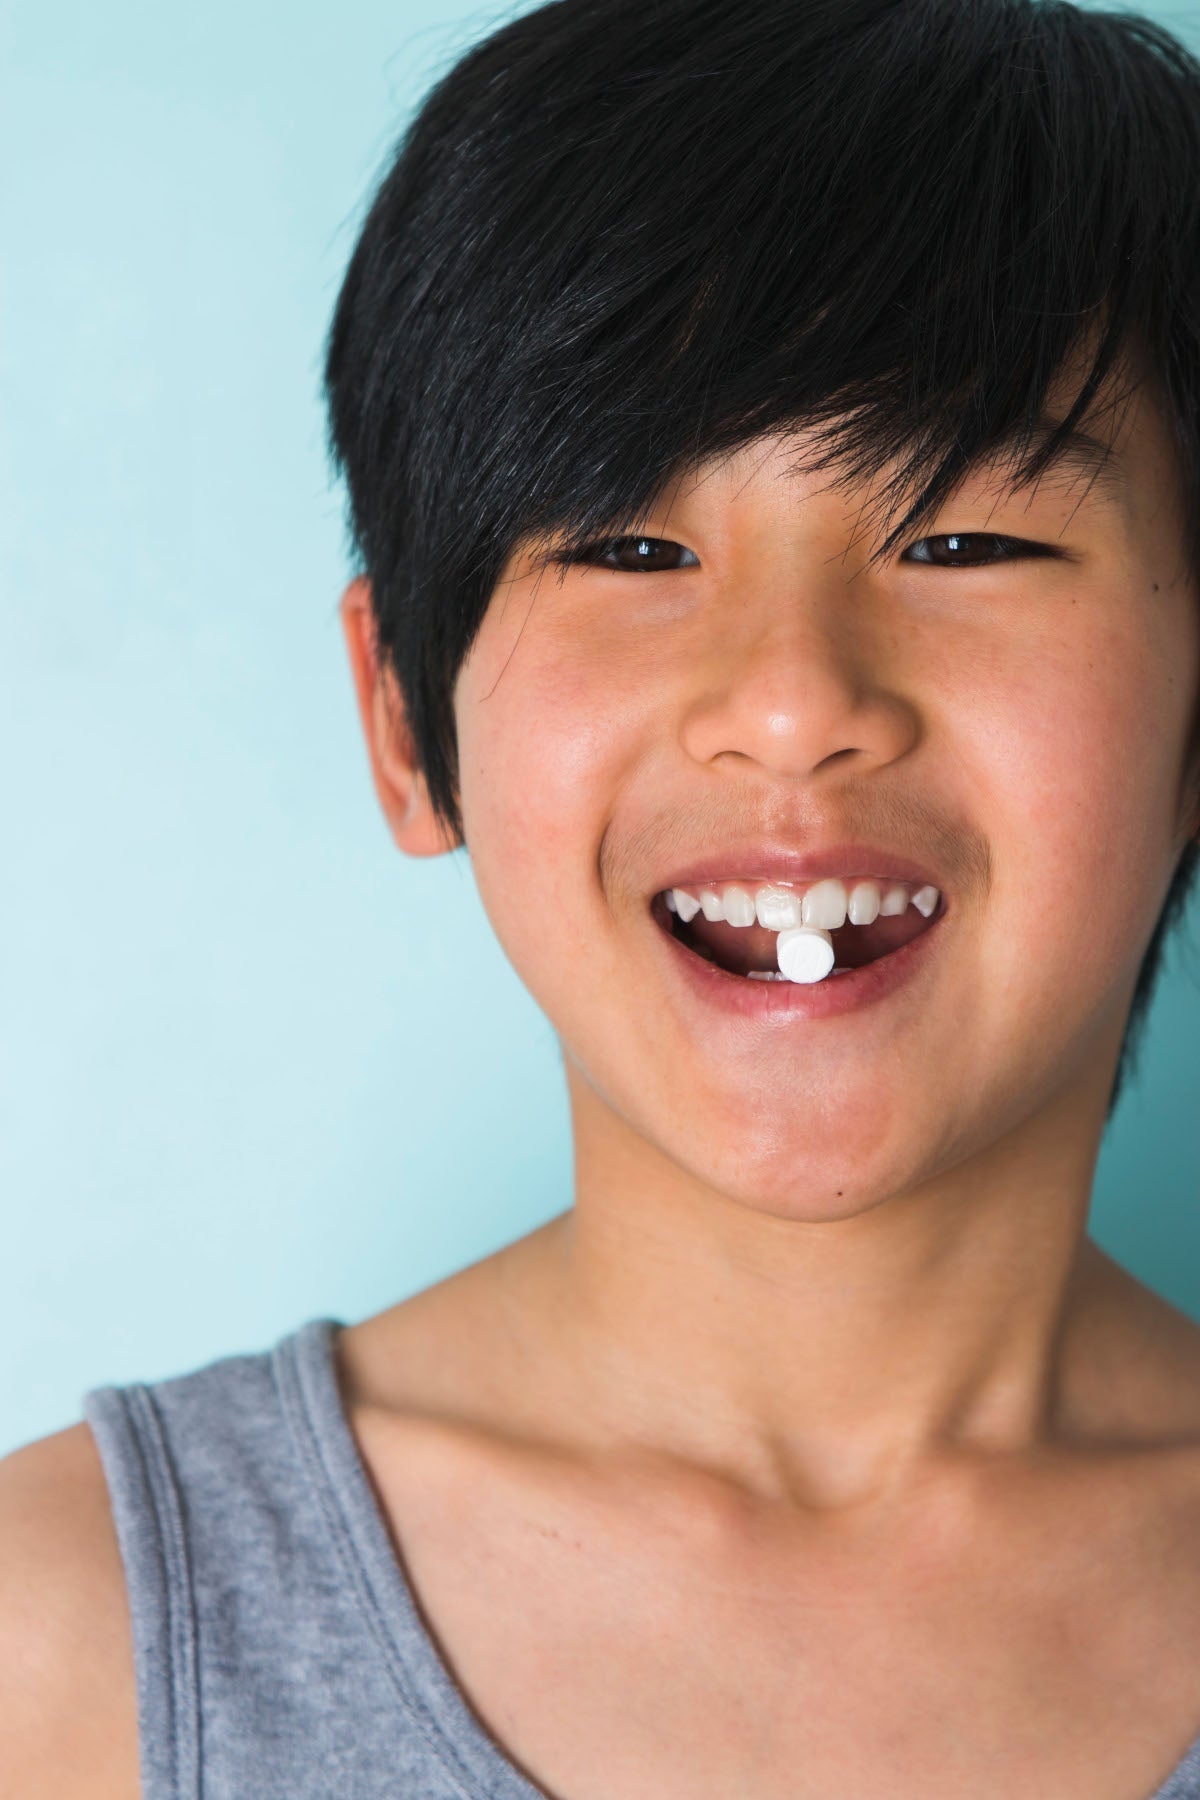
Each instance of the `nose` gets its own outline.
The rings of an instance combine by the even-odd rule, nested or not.
[[[714,616],[712,634],[694,668],[695,676],[683,719],[682,740],[689,755],[699,763],[752,762],[780,776],[810,777],[828,767],[842,778],[860,764],[863,771],[892,762],[912,748],[919,736],[919,715],[901,669],[894,620],[884,624],[868,593],[827,567],[811,581],[790,582],[789,591],[754,594],[743,585]]]

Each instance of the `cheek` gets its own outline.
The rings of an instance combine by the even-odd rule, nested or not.
[[[1125,598],[1094,596],[1066,609],[1056,633],[999,657],[984,682],[970,684],[972,707],[954,726],[954,736],[970,747],[970,765],[980,791],[979,814],[993,839],[996,873],[993,901],[1019,919],[1021,943],[1052,957],[1058,983],[1076,969],[1080,979],[1094,982],[1097,962],[1135,974],[1169,881],[1182,754],[1193,701],[1193,682],[1180,678],[1196,658],[1195,631],[1180,630],[1180,618],[1152,594],[1140,611]],[[1001,938],[1002,954],[1023,952]]]
[[[611,651],[582,641],[562,642],[562,632],[534,632],[532,619],[516,645],[501,630],[481,631],[476,650],[462,670],[456,690],[463,818],[467,845],[482,898],[502,943],[524,975],[529,960],[525,938],[546,931],[548,911],[576,921],[601,899],[596,863],[601,838],[625,771],[644,750],[647,721],[652,717],[654,672],[623,657],[617,668]]]

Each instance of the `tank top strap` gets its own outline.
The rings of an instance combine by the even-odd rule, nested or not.
[[[1183,1758],[1150,1800],[1200,1800],[1200,1737],[1198,1737],[1187,1750]]]
[[[269,1351],[229,1357],[167,1380],[93,1389],[82,1403],[104,1466],[124,1568],[133,1626],[143,1800],[341,1800],[395,1800],[396,1794],[420,1794],[422,1800],[545,1800],[478,1720],[427,1629],[369,1481],[339,1395],[333,1344],[341,1321],[318,1317],[282,1339]]]
[[[201,1800],[199,1761],[196,1622],[180,1496],[174,1480],[158,1414],[149,1391],[138,1383],[124,1388],[97,1388],[84,1397],[84,1414],[96,1440],[104,1468],[125,1574],[133,1631],[141,1777],[144,1800]]]

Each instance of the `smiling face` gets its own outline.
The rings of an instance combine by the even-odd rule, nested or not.
[[[1061,467],[1009,498],[995,468],[980,470],[884,563],[871,566],[860,532],[864,497],[795,467],[804,439],[764,439],[680,486],[645,525],[646,543],[538,574],[538,544],[523,545],[497,587],[455,689],[465,839],[485,907],[509,959],[561,1038],[579,1137],[600,1134],[742,1202],[794,1217],[844,1217],[956,1167],[1035,1119],[1063,1109],[1097,1140],[1137,970],[1195,815],[1184,765],[1200,676],[1200,611],[1183,571],[1183,522],[1177,477],[1158,408],[1138,389],[1116,440],[1123,488]],[[659,893],[685,868],[754,883],[769,852],[854,843],[890,848],[942,888],[945,912],[908,979],[854,1006],[770,1006],[778,988],[742,981],[751,1004],[724,1005],[682,969]],[[844,876],[877,873],[866,854]]]

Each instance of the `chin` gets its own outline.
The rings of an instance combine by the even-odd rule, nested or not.
[[[701,1183],[746,1210],[790,1221],[814,1223],[829,1222],[868,1213],[898,1194],[909,1191],[921,1181],[923,1173],[893,1150],[889,1158],[878,1157],[871,1164],[863,1153],[847,1157],[844,1138],[826,1153],[797,1143],[756,1144],[752,1153],[728,1144],[708,1157],[698,1156],[699,1145],[693,1138],[685,1155],[674,1158]]]

